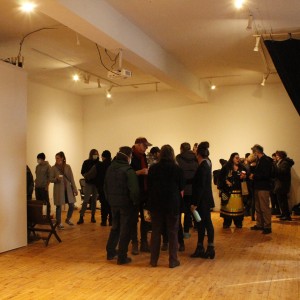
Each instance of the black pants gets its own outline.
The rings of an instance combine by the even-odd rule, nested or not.
[[[183,230],[181,222],[181,215],[179,215],[178,218],[179,219],[178,226],[178,242],[180,245],[184,245],[183,232]],[[163,243],[167,243],[169,242],[168,233],[167,223],[166,218],[163,222],[162,229],[162,233]]]
[[[231,226],[232,222],[233,221],[236,226],[242,226],[243,222],[244,216],[224,216],[226,215],[223,216],[224,220],[223,225],[229,227]]]
[[[192,216],[190,208],[191,206],[191,202],[192,196],[190,195],[185,195],[183,199],[184,205],[184,232],[187,233],[189,232],[189,228],[191,227],[192,221]]]
[[[101,212],[101,223],[106,225],[107,219],[109,219],[109,223],[111,226],[112,222],[112,217],[111,208],[108,202],[107,201],[104,193],[102,193],[100,194]]]
[[[49,201],[49,194],[47,189],[46,191],[44,187],[42,188],[35,188],[35,192],[36,200],[44,201],[48,203]]]
[[[280,207],[281,213],[282,215],[286,217],[290,217],[290,214],[288,200],[288,195],[285,193],[276,193],[277,199]]]
[[[139,207],[135,207],[135,210],[133,214],[133,221],[131,229],[131,237],[132,243],[137,243],[138,241],[138,231],[137,229],[138,219],[139,215],[141,220],[140,223],[141,244],[142,243],[146,243],[147,241],[147,234],[151,229],[151,223],[145,221],[144,216],[144,212],[143,212],[147,198],[147,194],[142,194],[141,199],[140,205]]]
[[[107,254],[112,256],[117,253],[116,248],[119,243],[118,252],[118,259],[126,259],[128,250],[128,246],[130,239],[130,231],[132,219],[133,207],[111,207],[112,215],[113,219],[112,226],[108,240],[106,246]]]
[[[151,263],[157,263],[159,256],[160,252],[161,238],[163,227],[164,222],[167,227],[168,238],[169,242],[169,263],[173,263],[177,261],[178,239],[178,233],[179,215],[168,214],[161,212],[153,212],[152,210],[151,215],[152,224],[151,245]]]
[[[197,223],[196,223],[198,227],[198,241],[197,245],[199,246],[203,246],[204,239],[205,235],[205,231],[207,231],[208,240],[208,244],[211,245],[213,245],[214,241],[214,229],[213,224],[211,218],[211,213],[209,208],[201,209],[199,211],[197,207],[197,209],[201,218],[201,221]]]

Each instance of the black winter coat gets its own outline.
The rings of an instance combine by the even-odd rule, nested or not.
[[[150,169],[149,168],[148,179],[149,205],[151,211],[155,211],[165,213],[170,213],[176,215],[180,214],[182,208],[183,202],[181,192],[184,188],[184,177],[182,169],[174,162],[165,160],[161,160],[156,164],[152,165]]]
[[[290,190],[291,182],[291,168],[294,164],[293,160],[289,158],[284,158],[286,159],[283,159],[276,165],[275,170],[275,185],[274,192],[280,194],[288,194]]]

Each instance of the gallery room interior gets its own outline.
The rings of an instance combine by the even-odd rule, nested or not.
[[[190,259],[196,243],[196,231],[186,242],[186,251],[180,254],[181,266],[175,270],[167,268],[167,256],[162,252],[159,267],[154,269],[149,268],[149,254],[143,253],[134,257],[132,264],[123,267],[106,261],[105,245],[110,228],[99,226],[101,213],[97,212],[97,224],[88,223],[60,232],[61,244],[52,237],[47,248],[40,240],[32,244],[27,243],[26,184],[25,165],[29,166],[34,176],[37,153],[44,152],[50,165],[54,165],[56,152],[65,151],[67,163],[71,165],[78,189],[82,163],[88,156],[90,149],[109,150],[114,157],[120,146],[132,146],[137,137],[144,136],[155,146],[171,145],[178,155],[182,142],[197,143],[209,140],[212,169],[220,169],[219,158],[229,159],[231,153],[238,152],[242,158],[254,144],[261,144],[269,157],[277,150],[284,150],[295,163],[291,171],[292,183],[289,198],[290,209],[300,202],[299,87],[292,92],[270,56],[264,41],[300,40],[299,2],[292,0],[237,1],[242,7],[236,8],[233,1],[208,1],[100,0],[40,0],[30,2],[36,6],[32,13],[21,11],[19,5],[26,1],[1,0],[2,5],[0,43],[1,130],[2,142],[0,159],[2,168],[0,194],[0,260],[4,270],[0,276],[4,299],[134,299],[141,297],[148,299],[191,299],[243,299],[296,299],[300,297],[299,234],[300,217],[292,216],[293,222],[280,222],[273,217],[273,234],[266,237],[249,230],[254,223],[246,216],[242,230],[224,231],[219,213],[220,205],[217,187],[212,186],[216,205],[213,214],[216,244],[216,258],[212,260]],[[50,202],[54,211],[52,185],[50,184]],[[81,198],[77,196],[77,205],[80,210]],[[74,213],[74,223],[79,214],[77,209]],[[291,80],[299,84],[299,76]]]

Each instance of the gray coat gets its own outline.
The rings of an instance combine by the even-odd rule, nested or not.
[[[54,185],[53,190],[53,194],[54,204],[57,205],[62,205],[66,203],[65,198],[65,193],[64,182],[65,182],[68,198],[68,202],[71,203],[75,203],[76,199],[74,195],[75,191],[77,194],[77,187],[76,187],[72,171],[70,165],[66,164],[64,168],[64,173],[63,180],[58,179],[59,175],[63,175],[62,174],[56,166],[52,166],[50,172],[50,182],[55,184]]]

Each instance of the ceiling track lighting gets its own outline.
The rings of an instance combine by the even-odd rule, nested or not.
[[[83,79],[85,84],[89,84],[90,78],[90,74],[86,73],[83,75]]]
[[[253,50],[253,51],[258,52],[259,51],[259,47],[261,36],[256,36],[256,39],[255,46]]]
[[[246,28],[248,30],[252,30],[253,20],[253,15],[251,14],[249,14],[248,19],[248,24]]]
[[[237,9],[241,9],[243,7],[244,1],[245,0],[235,0],[234,3],[234,4]]]
[[[265,86],[265,84],[270,74],[270,72],[269,72],[265,75],[263,75],[263,79],[261,83],[261,86]]]
[[[97,80],[98,88],[102,88],[100,78],[97,78]]]
[[[106,90],[106,97],[107,99],[111,99],[112,97],[111,91],[113,87],[112,85],[110,88]]]

